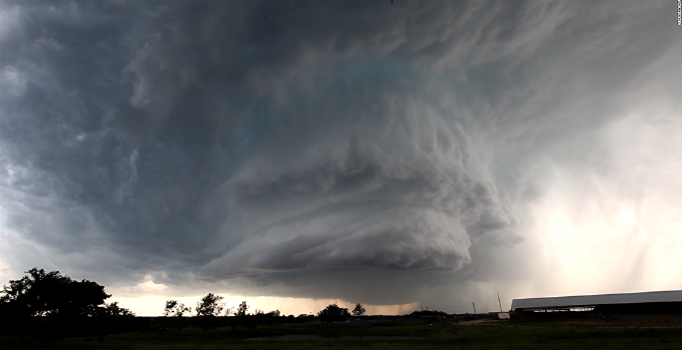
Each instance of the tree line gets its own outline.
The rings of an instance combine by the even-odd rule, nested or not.
[[[107,333],[114,333],[142,327],[145,322],[138,322],[135,314],[128,309],[119,306],[118,302],[105,302],[111,295],[106,293],[104,286],[89,280],[75,280],[57,271],[47,272],[43,269],[34,268],[26,272],[25,276],[17,280],[10,280],[8,285],[4,285],[0,297],[0,332],[11,332],[31,329],[39,333],[49,328],[53,336],[60,337],[66,332],[65,326],[85,332],[99,332],[101,341]],[[330,327],[336,322],[344,321],[353,316],[360,317],[365,315],[366,310],[359,302],[351,312],[335,303],[329,305],[315,315],[302,314],[297,317],[281,315],[279,310],[267,312],[257,309],[253,312],[249,312],[250,307],[245,300],[235,308],[228,308],[222,301],[223,297],[209,292],[198,301],[195,308],[189,307],[177,300],[167,300],[162,315],[166,325],[170,327],[199,326],[206,329],[225,322],[217,322],[218,316],[231,316],[229,325],[235,328],[254,328],[260,325],[293,320],[304,321],[316,319]]]
[[[257,308],[254,313],[248,313],[249,307],[246,301],[242,301],[236,308],[228,308],[222,303],[223,297],[212,293],[209,293],[198,302],[193,314],[192,307],[189,307],[177,300],[167,300],[162,315],[165,317],[178,317],[191,316],[205,318],[224,316],[233,316],[239,319],[234,325],[250,328],[265,323],[272,323],[273,319],[283,317],[278,309],[267,313]],[[329,305],[324,309],[317,313],[317,318],[330,326],[335,322],[346,320],[352,316],[361,317],[365,315],[366,311],[362,304],[358,303],[350,313],[347,308],[340,307],[335,303]],[[297,317],[304,320],[312,315],[302,314]],[[293,314],[288,317],[293,319]]]

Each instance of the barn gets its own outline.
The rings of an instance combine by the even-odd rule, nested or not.
[[[625,315],[671,315],[676,318],[682,315],[682,290],[675,290],[671,291],[660,291],[633,293],[607,294],[570,296],[512,299],[512,316],[518,318],[565,318],[602,316]]]

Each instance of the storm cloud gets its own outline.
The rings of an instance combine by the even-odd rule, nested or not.
[[[157,282],[173,287],[224,285],[236,291],[261,295],[359,299],[378,304],[416,302],[430,288],[460,287],[481,281],[523,279],[536,263],[535,205],[548,195],[557,168],[607,177],[623,168],[604,140],[604,129],[623,118],[622,95],[656,62],[674,62],[670,76],[658,78],[668,86],[661,98],[679,93],[680,59],[680,37],[670,1],[580,3],[564,1],[471,2],[399,1],[172,1],[4,1],[0,7],[0,129],[2,265],[13,273],[42,263],[116,285],[127,285],[151,274]],[[679,128],[679,115],[655,119]],[[662,103],[679,112],[681,105],[670,98]],[[670,137],[671,128],[657,129]]]

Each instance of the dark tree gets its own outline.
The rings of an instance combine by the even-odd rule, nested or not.
[[[201,326],[205,331],[212,327],[216,324],[216,316],[220,315],[224,308],[224,304],[220,302],[223,298],[222,296],[219,296],[212,293],[209,293],[201,299],[197,304],[195,311],[195,315],[198,319]]]
[[[281,312],[277,309],[276,310],[269,312],[268,315],[272,315],[270,316],[278,318],[281,316]]]
[[[236,313],[235,311],[235,316],[246,316],[248,311],[249,307],[246,301],[242,301],[238,307]]]
[[[177,300],[167,300],[165,306],[163,316],[167,316],[182,317],[186,313],[191,316],[192,308],[184,305],[186,304],[181,303]]]
[[[352,311],[352,315],[358,317],[364,316],[366,309],[359,303],[357,303],[355,307]]]
[[[256,315],[249,315],[248,312],[249,307],[246,301],[242,301],[239,305],[233,315],[236,316],[234,326],[237,327],[237,326],[247,328],[255,328],[257,325],[256,319]]]
[[[0,296],[0,317],[16,318],[40,316],[49,316],[53,318],[96,316],[101,314],[104,301],[111,296],[105,293],[103,286],[89,280],[76,281],[67,276],[62,275],[58,271],[46,272],[42,269],[34,268],[25,273],[29,274],[18,280],[11,280],[9,286],[5,285]]]
[[[343,321],[349,318],[350,314],[347,308],[342,308],[335,304],[331,304],[324,309],[320,311],[317,315],[321,322],[325,323],[331,327],[334,322],[338,322]]]
[[[165,304],[163,315],[165,317],[172,316],[172,319],[165,320],[163,323],[166,327],[174,327],[179,330],[186,326],[187,323],[183,316],[187,313],[190,317],[191,315],[192,308],[185,306],[185,304],[181,303],[177,300],[167,300]]]
[[[406,316],[411,318],[432,317],[445,317],[448,315],[445,312],[436,310],[424,310],[420,311],[415,311]]]
[[[196,310],[196,316],[202,317],[203,316],[218,316],[222,312],[224,308],[224,304],[220,302],[223,298],[222,296],[214,295],[213,293],[209,293],[201,299],[197,304]]]
[[[114,302],[105,304],[105,307],[101,308],[101,315],[107,317],[133,317],[136,315],[128,309],[120,307],[117,302]]]

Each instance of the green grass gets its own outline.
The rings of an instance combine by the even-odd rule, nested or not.
[[[70,338],[60,341],[42,341],[28,338],[12,337],[0,337],[0,349],[170,349],[320,349],[444,349],[526,349],[530,348],[567,349],[682,349],[682,328],[621,328],[563,327],[558,325],[500,326],[461,326],[441,324],[432,326],[362,327],[336,327],[331,329],[314,327],[280,326],[276,327],[260,327],[255,330],[233,330],[229,328],[220,328],[204,331],[200,329],[162,332],[141,332],[107,336],[101,344],[95,338]],[[331,339],[300,341],[250,341],[243,338],[282,335],[287,334],[313,334],[327,336]],[[418,340],[347,340],[335,338],[342,336],[413,336],[426,338]]]

